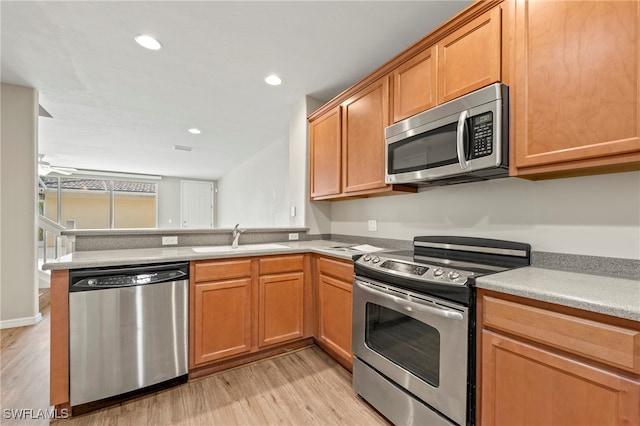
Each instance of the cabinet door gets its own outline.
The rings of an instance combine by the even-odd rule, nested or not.
[[[446,37],[438,43],[438,104],[448,101],[500,80],[501,76],[501,11],[499,7],[495,8],[470,22]]]
[[[250,351],[251,347],[251,278],[244,279],[195,284],[195,313],[194,320],[195,330],[194,341],[195,365]]]
[[[310,123],[310,166],[311,174],[310,178],[311,190],[311,197],[315,197],[340,194],[341,190],[341,120],[340,107],[338,106]]]
[[[557,354],[487,331],[482,331],[482,398],[481,425],[610,425],[637,424],[640,417],[640,383],[636,382]]]
[[[515,5],[515,69],[514,106],[512,112],[515,117],[515,165],[517,175],[596,167],[640,161],[640,36],[640,1],[517,1]]]
[[[389,100],[389,90],[388,77],[384,77],[363,89],[343,104],[343,184],[344,192],[352,192],[385,187],[385,145],[384,130],[389,124],[388,104]]]
[[[437,69],[436,47],[434,46],[417,55],[413,58],[398,67],[393,73],[393,121],[397,122],[403,119],[424,111],[436,105]]]
[[[304,272],[273,275],[260,277],[259,284],[259,347],[265,346],[303,337],[304,331]]]
[[[351,337],[352,323],[352,284],[338,280],[320,273],[318,281],[318,295],[319,299],[318,304],[319,317],[318,330],[318,339],[327,346],[338,356],[350,365],[352,361]]]

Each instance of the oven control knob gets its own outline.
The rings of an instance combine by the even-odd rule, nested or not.
[[[443,275],[444,271],[442,268],[437,268],[433,271],[433,275],[437,277]]]
[[[364,261],[368,261],[367,262],[371,260],[372,257],[371,256],[367,254],[367,255],[364,256]]]
[[[456,271],[450,271],[448,275],[449,279],[454,280],[458,279],[460,277],[460,273]]]
[[[380,262],[380,258],[378,256],[374,256],[372,260],[373,263],[376,264],[374,263],[378,263]]]

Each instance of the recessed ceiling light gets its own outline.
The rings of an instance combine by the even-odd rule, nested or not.
[[[172,147],[176,150],[185,151],[189,152],[193,150],[195,148],[188,146],[179,145],[175,145]]]
[[[147,35],[138,35],[135,37],[135,41],[141,46],[151,50],[159,50],[162,48],[162,44],[159,41],[152,37]]]
[[[187,130],[189,131],[188,132],[192,134],[201,134],[201,131],[197,128],[191,128]]]
[[[272,74],[273,75],[270,75],[265,78],[265,82],[270,85],[276,86],[281,84],[282,82],[281,78],[276,75]]]

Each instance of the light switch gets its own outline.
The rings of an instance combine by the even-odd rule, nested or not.
[[[368,230],[371,231],[377,231],[377,220],[373,219],[372,220],[368,220]]]

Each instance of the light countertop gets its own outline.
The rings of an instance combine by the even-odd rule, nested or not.
[[[640,277],[636,280],[547,269],[535,267],[526,267],[477,278],[476,287],[561,305],[633,320],[640,321]]]
[[[261,244],[240,245],[239,249],[231,249],[227,251],[201,252],[194,251],[194,247],[168,247],[157,248],[83,251],[75,252],[47,262],[43,265],[43,269],[49,270],[72,269],[160,263],[206,259],[215,259],[284,254],[305,253],[309,252],[327,255],[351,261],[360,252],[351,250],[347,251],[331,248],[338,246],[350,246],[348,244],[325,240],[314,240],[312,241],[292,241],[264,244],[265,247],[278,244],[285,247],[279,248],[260,248]]]
[[[640,321],[640,279],[628,279],[532,267],[526,267],[477,278],[476,287],[537,300],[633,320]],[[315,253],[352,261],[360,252],[350,250],[346,251],[334,248],[351,245],[329,240],[314,240],[312,241],[290,241],[267,244],[248,245],[226,251],[196,252],[193,247],[165,247],[159,248],[83,251],[71,253],[43,265],[43,269],[56,270],[161,263],[181,261],[303,253]]]

